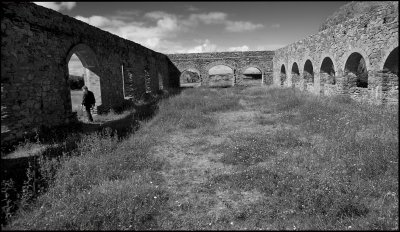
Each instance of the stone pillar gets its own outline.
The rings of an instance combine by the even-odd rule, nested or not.
[[[320,73],[314,73],[314,91],[313,89],[314,94],[319,95],[320,95],[321,88],[321,84]]]

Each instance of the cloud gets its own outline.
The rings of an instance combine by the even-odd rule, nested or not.
[[[111,18],[121,20],[132,20],[133,17],[136,17],[140,15],[140,11],[138,10],[119,10],[115,12],[116,13],[109,18]]]
[[[119,20],[112,17],[94,16],[88,17],[76,16],[75,18],[82,21],[124,38],[135,42],[159,51],[160,44],[164,43],[163,39],[175,37],[177,32],[180,30],[177,17],[174,15],[159,11],[151,12],[144,15],[146,18],[150,19],[151,23],[140,22],[136,22],[131,19],[131,21]]]
[[[215,52],[217,51],[217,47],[216,45],[211,43],[207,38],[201,45],[196,46],[193,48],[187,50],[186,53],[196,53],[211,52]]]
[[[75,18],[106,31],[140,44],[153,50],[164,53],[178,53],[191,52],[189,53],[213,52],[217,51],[217,46],[208,40],[204,40],[196,41],[197,45],[193,47],[184,47],[175,38],[183,32],[196,27],[200,24],[204,24],[208,25],[215,24],[224,26],[227,31],[236,32],[253,30],[264,26],[260,24],[254,24],[250,22],[236,21],[228,20],[228,14],[221,12],[212,12],[197,14],[192,14],[186,16],[172,14],[162,11],[154,11],[143,13],[134,10],[132,11],[119,11],[112,15],[104,16],[93,15],[89,17],[77,16]],[[249,50],[249,48],[245,46],[230,48],[239,51]]]
[[[225,28],[227,31],[234,32],[250,31],[254,30],[258,28],[262,28],[264,26],[261,24],[254,24],[250,22],[238,21],[228,21]]]
[[[186,20],[185,24],[189,26],[195,26],[199,24],[199,23],[203,23],[207,25],[214,24],[218,24],[225,25],[225,29],[230,32],[238,32],[249,31],[254,30],[258,28],[262,28],[264,26],[261,24],[255,24],[251,22],[247,21],[237,21],[227,20],[228,16],[226,13],[220,12],[208,12],[210,13],[192,14],[189,16],[188,20]]]
[[[270,28],[280,28],[280,24],[274,24],[270,26],[272,27]]]
[[[249,47],[246,45],[242,45],[244,46],[236,47],[230,47],[229,46],[228,51],[249,51]]]
[[[192,14],[190,15],[188,21],[196,24],[199,22],[201,22],[205,24],[221,24],[226,22],[227,14],[222,12],[209,12],[211,13],[196,14]]]
[[[70,10],[76,6],[76,2],[32,2],[34,3],[41,6],[52,9],[53,10],[57,11],[66,10]]]

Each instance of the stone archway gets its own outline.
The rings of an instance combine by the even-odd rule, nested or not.
[[[292,79],[292,87],[295,87],[300,89],[300,81],[301,83],[300,77],[300,73],[299,68],[297,62],[294,62],[292,65],[291,73]]]
[[[223,87],[224,86],[234,86],[236,82],[236,78],[237,72],[235,65],[228,62],[222,61],[216,61],[210,63],[206,65],[204,69],[206,73],[207,78],[202,79],[204,83],[205,81],[207,86],[212,86],[214,81],[221,82]],[[210,70],[212,71],[213,68],[219,66],[224,66],[229,68],[233,71],[232,72],[230,76],[221,77],[221,76],[215,78],[219,79],[217,80],[212,76],[210,74]]]
[[[326,57],[322,60],[320,70],[320,84],[321,86],[320,93],[330,95],[332,88],[336,85],[335,68],[332,60],[330,57]]]
[[[307,59],[304,64],[303,72],[304,88],[305,90],[309,91],[313,91],[314,83],[314,70],[313,65],[310,59]]]
[[[388,54],[384,62],[382,70],[382,81],[383,103],[386,104],[393,104],[398,103],[399,94],[398,90],[399,74],[399,57],[398,59],[399,54],[398,47],[396,47]]]
[[[74,54],[78,57],[84,68],[84,83],[88,88],[89,90],[93,92],[96,100],[96,106],[93,113],[97,113],[97,110],[102,107],[102,96],[101,85],[100,70],[98,60],[96,55],[92,49],[88,45],[84,44],[77,44],[70,49],[67,55],[65,60],[68,65],[71,58]],[[69,75],[69,67],[66,73]],[[71,96],[71,91],[67,93]],[[67,98],[71,100],[71,97]],[[71,107],[72,109],[72,102]]]
[[[195,87],[200,86],[202,81],[201,79],[200,72],[198,69],[190,67],[186,67],[181,69],[182,70],[180,76],[180,87]]]
[[[242,81],[242,83],[246,85],[261,85],[263,84],[264,76],[264,72],[261,65],[253,64],[248,65],[244,66],[246,67],[240,68],[240,74]],[[250,74],[245,72],[251,72]]]
[[[283,87],[285,82],[286,82],[287,77],[285,65],[283,64],[281,65],[280,74],[280,86]]]
[[[366,62],[364,58],[361,54],[357,52],[352,52],[348,57],[345,64],[344,69],[344,76],[346,77],[348,88],[368,88],[368,72]]]

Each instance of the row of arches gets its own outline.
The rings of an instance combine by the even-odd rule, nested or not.
[[[208,77],[201,76],[200,70],[193,68],[184,68],[181,73],[180,80],[180,87],[191,87],[200,86],[204,78],[208,78],[208,85],[211,87],[228,87],[237,84],[238,79],[236,78],[237,72],[235,69],[227,65],[221,64],[217,64],[209,68],[207,72]],[[241,72],[242,78],[240,78],[241,84],[246,85],[261,85],[262,83],[263,72],[258,66],[249,66],[243,67]]]
[[[369,75],[365,58],[358,52],[352,52],[347,58],[345,63],[342,77],[346,83],[348,88],[368,88],[368,79]],[[314,86],[314,79],[316,72],[310,58],[305,60],[302,75],[302,81],[301,78],[299,67],[297,62],[293,62],[291,68],[292,86],[301,88],[306,90]],[[325,85],[337,85],[337,66],[336,68],[333,61],[329,56],[325,56],[322,60],[319,70],[320,83],[321,87]],[[397,47],[391,51],[384,62],[383,69],[379,72],[388,73],[398,76],[398,47]],[[287,71],[285,64],[281,64],[279,79],[281,86],[287,85]],[[300,84],[301,80],[303,85]],[[321,91],[323,91],[322,87]]]

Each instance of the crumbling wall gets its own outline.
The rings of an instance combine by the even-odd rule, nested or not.
[[[348,94],[355,99],[380,104],[386,102],[398,102],[396,92],[398,88],[398,73],[389,77],[392,81],[384,81],[388,78],[383,73],[383,65],[386,61],[390,53],[398,47],[398,2],[388,2],[388,4],[375,6],[368,11],[368,14],[357,14],[355,17],[329,27],[320,32],[275,51],[275,55],[273,60],[274,84],[280,86],[280,70],[283,63],[290,71],[295,62],[298,64],[301,82],[308,78],[308,73],[303,71],[307,58],[311,61],[314,72],[314,84],[311,86],[309,81],[306,85],[307,90],[317,94],[331,95],[334,94]],[[355,64],[350,64],[352,61],[348,58],[355,53],[361,55],[365,62],[365,66],[368,81],[367,88],[360,85],[357,88],[357,80],[364,78],[359,75],[354,78],[354,73],[346,69],[346,61],[350,66]],[[328,57],[333,61],[334,75],[335,83],[331,80],[326,81],[326,73],[320,71],[323,59]],[[292,73],[288,72],[289,84],[294,77]],[[296,87],[303,88],[299,83]],[[398,63],[394,62],[397,66],[398,71]]]

